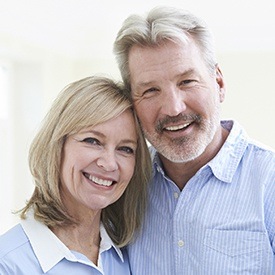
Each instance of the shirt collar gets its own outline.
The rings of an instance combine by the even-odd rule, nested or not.
[[[221,125],[230,132],[224,144],[216,156],[207,164],[202,169],[206,167],[210,167],[213,173],[216,177],[222,181],[227,182],[231,182],[240,161],[248,144],[248,138],[246,133],[244,130],[236,121],[229,120],[227,121],[221,121]],[[161,161],[155,148],[154,149],[151,145],[150,149],[151,157],[153,161],[154,170],[153,171],[154,175],[158,172],[164,176],[164,172]]]
[[[102,223],[101,222],[100,229],[101,240],[100,247],[100,253],[105,251],[113,247],[120,258],[123,263],[124,261],[124,260],[122,252],[120,248],[119,248],[115,245],[110,237],[107,232]]]
[[[232,180],[245,151],[248,145],[248,138],[246,133],[242,127],[235,121],[222,121],[220,125],[230,132],[224,144],[218,153],[208,164],[212,171],[215,176],[220,180],[225,182],[230,183]]]
[[[159,155],[155,148],[152,146],[150,146],[149,149],[153,165],[153,175],[154,177],[157,172],[158,172],[162,174],[164,177],[165,175],[162,163],[159,157]]]
[[[60,240],[48,227],[34,218],[33,211],[29,211],[26,219],[21,221],[21,224],[25,232],[28,237],[34,252],[41,266],[42,270],[46,273],[65,257],[68,261],[77,262],[81,262]],[[122,252],[113,242],[107,233],[102,223],[100,229],[101,240],[99,253],[100,254],[109,249],[114,248],[122,262],[124,261]],[[85,262],[85,264],[93,265],[92,261],[89,263]],[[99,263],[101,258],[99,255]]]

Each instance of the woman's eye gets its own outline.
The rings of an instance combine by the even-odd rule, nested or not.
[[[99,145],[100,143],[97,139],[90,137],[84,139],[81,141],[88,144],[92,144]]]
[[[134,152],[134,148],[133,150],[132,148],[127,146],[122,146],[124,147],[120,147],[119,150],[127,154],[134,154],[135,150]]]

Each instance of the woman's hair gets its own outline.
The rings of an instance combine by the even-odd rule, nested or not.
[[[132,110],[132,105],[127,94],[120,84],[116,83],[109,79],[104,77],[93,76],[75,82],[68,85],[58,96],[44,120],[42,126],[33,141],[30,148],[29,155],[29,164],[31,172],[35,182],[35,189],[30,199],[21,212],[21,218],[25,218],[27,211],[32,208],[36,219],[51,227],[56,226],[66,226],[77,222],[68,214],[61,198],[60,192],[62,151],[66,138],[71,135],[76,133],[85,128],[97,125],[120,115],[126,110]],[[147,184],[151,175],[151,163],[147,145],[135,114],[133,114],[135,119],[135,124],[138,136],[138,144],[136,154],[136,162],[133,176],[126,190],[119,200],[102,210],[102,221],[106,229],[110,236],[117,245],[122,246],[126,245],[131,239],[136,229],[140,227],[145,210],[146,204]]]
[[[128,60],[131,47],[135,45],[147,47],[154,47],[159,45],[168,40],[176,43],[180,41],[187,42],[192,37],[199,48],[206,64],[207,64],[211,73],[215,69],[216,61],[214,50],[213,39],[210,31],[203,21],[186,11],[177,8],[167,7],[156,7],[149,12],[146,17],[135,15],[129,16],[124,22],[116,37],[113,50],[116,57],[123,80],[128,90],[130,89],[130,76]]]

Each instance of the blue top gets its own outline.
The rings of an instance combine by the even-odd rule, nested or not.
[[[154,169],[154,177],[150,187],[150,201],[142,233],[128,250],[132,274],[137,275],[146,274],[157,275],[219,275],[240,274],[275,275],[275,153],[254,142],[248,138],[242,128],[236,122],[224,121],[221,125],[230,131],[228,138],[218,154],[192,177],[181,192],[177,186],[165,175],[156,152],[152,150]]]
[[[47,226],[37,221],[31,216],[26,220],[22,220],[21,224],[17,225],[0,237],[0,275],[27,275],[50,274],[54,275],[75,274],[83,275],[93,274],[118,275],[116,274],[126,275],[130,274],[127,254],[114,245],[102,225],[100,231],[101,237],[100,250],[98,266],[94,264],[85,256],[80,253],[74,251],[70,251]]]

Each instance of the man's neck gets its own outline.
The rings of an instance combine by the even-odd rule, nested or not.
[[[197,171],[215,157],[221,148],[225,141],[229,133],[228,131],[223,128],[222,127],[220,132],[216,138],[216,142],[209,144],[203,153],[195,159],[191,161],[180,163],[176,163],[169,160],[164,157],[165,156],[160,155],[160,159],[162,162],[164,171],[169,178],[178,186],[181,191],[190,179],[195,175]]]

